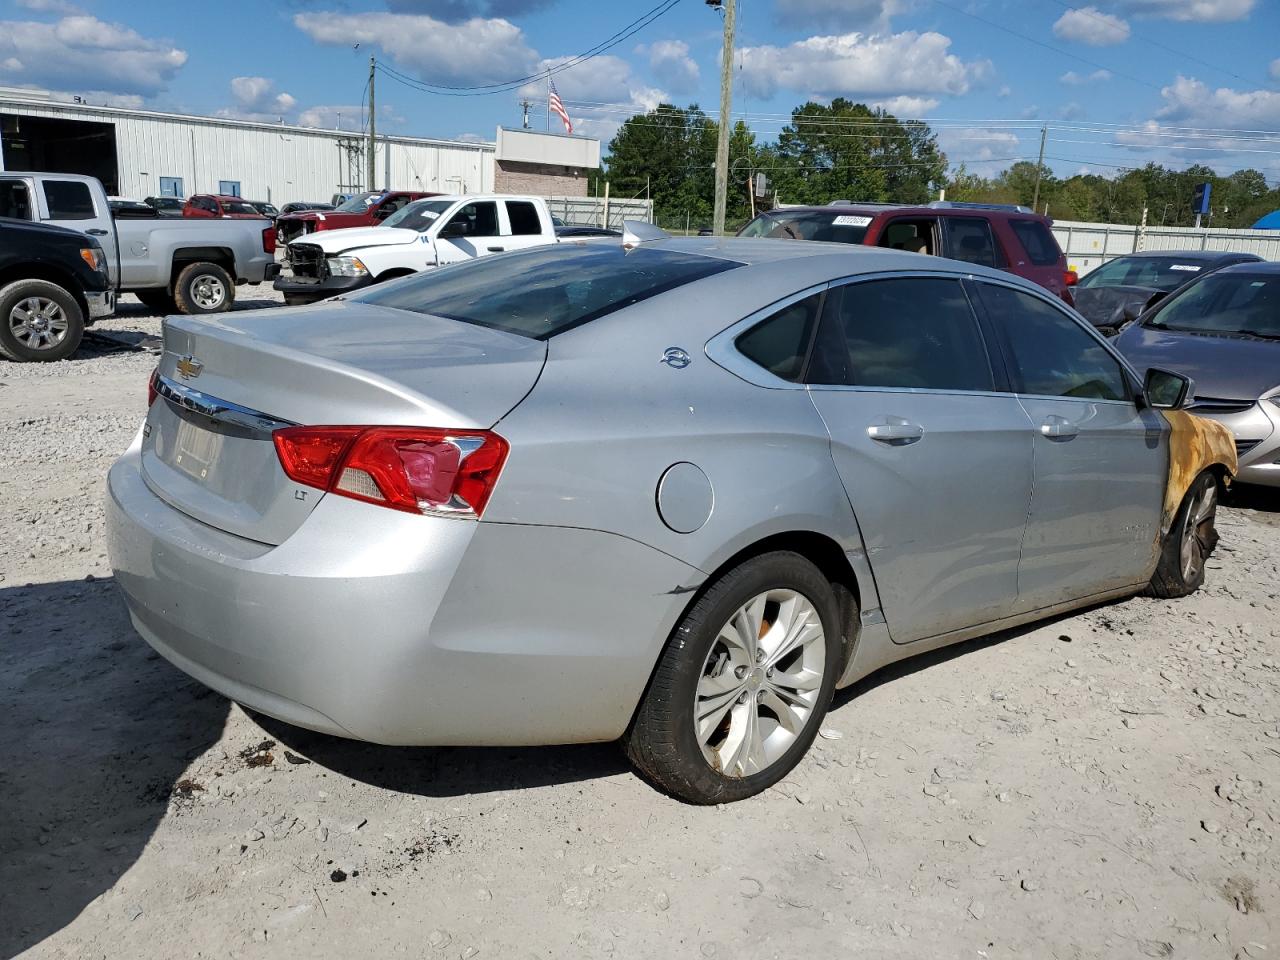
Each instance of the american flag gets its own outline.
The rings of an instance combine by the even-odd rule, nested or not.
[[[573,125],[561,99],[556,89],[553,81],[550,81],[549,110],[561,118],[568,134],[573,134]]]

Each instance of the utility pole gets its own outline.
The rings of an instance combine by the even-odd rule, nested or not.
[[[1036,174],[1033,203],[1032,208],[1033,212],[1038,212],[1038,205],[1047,136],[1047,124],[1042,126],[1042,130]]]
[[[375,159],[376,129],[376,111],[375,92],[376,60],[371,55],[369,69],[369,125],[367,155],[367,189],[371,191],[375,189],[376,164]]]
[[[527,98],[521,101],[521,105],[523,112],[522,128],[526,130],[530,129],[529,114],[532,104]]]
[[[713,226],[713,234],[718,236],[723,233],[725,226],[728,180],[728,162],[731,116],[732,88],[732,73],[736,16],[736,0],[723,0],[724,22],[721,80],[720,116],[716,157]]]

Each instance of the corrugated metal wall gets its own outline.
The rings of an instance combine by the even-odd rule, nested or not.
[[[1054,221],[1053,231],[1067,257],[1069,266],[1083,275],[1110,259],[1143,250],[1208,250],[1253,253],[1268,260],[1280,260],[1280,231],[1241,229],[1197,229],[1185,227],[1149,227],[1144,230],[1136,225],[1121,225],[1064,221]]]
[[[346,152],[340,146],[353,135],[305,128],[222,121],[213,119],[0,99],[0,113],[111,123],[115,128],[121,195],[140,198],[160,194],[160,177],[182,177],[185,195],[217,192],[220,181],[239,181],[241,197],[280,204],[295,200],[329,200],[331,195],[352,185]],[[493,187],[493,145],[391,137],[379,140],[376,161],[377,187],[456,193],[491,192]],[[363,155],[357,159],[355,186],[364,183]]]

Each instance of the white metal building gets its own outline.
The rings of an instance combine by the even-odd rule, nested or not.
[[[281,204],[296,200],[328,201],[334,193],[366,190],[365,139],[352,133],[276,124],[57,102],[37,91],[0,87],[0,169],[83,173],[101,178],[110,193],[137,198],[164,195],[184,197],[197,193],[232,193],[251,200]],[[453,193],[493,192],[494,188],[494,145],[391,135],[377,138],[375,190],[385,188]]]

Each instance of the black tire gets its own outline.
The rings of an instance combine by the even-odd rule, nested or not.
[[[830,703],[840,666],[841,642],[839,605],[831,584],[816,566],[795,552],[779,551],[758,556],[725,574],[700,597],[675,629],[664,650],[643,699],[622,743],[628,756],[640,773],[665,792],[692,804],[707,804],[738,801],[767,789],[789,773],[809,749]],[[821,622],[825,652],[822,678],[808,717],[787,750],[757,772],[736,776],[727,775],[709,762],[698,739],[695,720],[698,686],[709,666],[709,656],[723,627],[749,601],[771,590],[790,590],[809,601]],[[753,670],[745,682],[760,684],[759,670]],[[728,713],[719,728],[727,730],[730,722]]]
[[[1216,477],[1211,472],[1203,472],[1190,486],[1169,530],[1163,538],[1159,562],[1147,589],[1148,595],[1167,599],[1183,597],[1195,592],[1203,584],[1206,562],[1219,541],[1215,521],[1219,490]],[[1188,549],[1184,556],[1184,542]]]
[[[223,312],[230,309],[235,300],[235,287],[232,279],[225,269],[215,263],[200,262],[186,265],[179,273],[174,286],[174,298],[177,309],[182,313],[198,315]],[[216,301],[213,294],[217,290]]]
[[[50,282],[32,279],[16,281],[0,288],[0,357],[17,362],[40,362],[61,360],[71,356],[79,346],[84,333],[85,321],[84,312],[76,298],[67,289]],[[30,312],[23,305],[32,300],[45,305],[39,315],[30,319],[42,326],[38,332],[32,332],[27,316]]]
[[[173,297],[165,288],[157,288],[133,291],[138,300],[150,309],[165,313],[174,313],[177,308]]]

